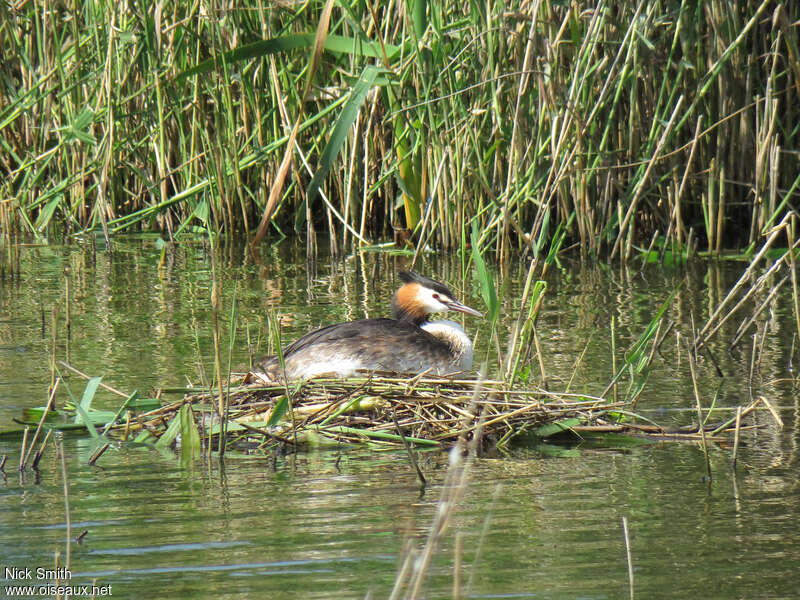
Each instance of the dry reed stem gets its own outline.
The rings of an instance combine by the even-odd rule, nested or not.
[[[23,437],[20,450],[20,457],[18,469],[21,473],[24,469],[24,460],[26,455],[26,451],[27,443],[29,432],[30,427],[26,425],[23,433]]]
[[[782,280],[772,287],[767,296],[748,318],[740,324],[734,336],[733,340],[729,343],[728,347],[729,351],[737,345],[741,338],[758,317],[770,304],[774,302],[776,294],[789,278],[787,274]],[[740,302],[737,307],[742,303]]]
[[[795,248],[795,243],[794,239],[797,221],[796,215],[792,215],[791,222],[787,228],[788,245],[789,245],[790,270],[792,285],[792,292],[793,304],[796,328],[796,333],[800,338],[800,290],[798,289],[797,270],[794,248]]]
[[[54,429],[49,429],[46,434],[45,437],[35,455],[33,461],[31,465],[32,469],[36,470],[43,454],[47,446],[49,440]]]
[[[759,396],[758,399],[765,405],[775,421],[777,425],[779,430],[782,430],[784,427],[783,421],[778,412],[767,399],[763,396]]]
[[[71,521],[69,497],[69,489],[66,464],[63,443],[63,436],[57,436],[56,441],[57,450],[60,460],[63,488],[63,493],[65,509],[66,537],[66,568],[70,569],[71,545]]]
[[[695,362],[695,355],[691,348],[688,348],[690,369],[694,395],[696,403],[696,407],[698,418],[698,428],[701,438],[701,442],[705,460],[706,472],[709,482],[712,477],[709,453],[708,452],[708,443],[705,436],[704,420],[702,410],[699,389],[698,390]]]
[[[739,442],[740,438],[742,410],[740,406],[737,409],[735,420],[735,427],[734,444],[732,456],[732,470],[735,470],[737,461]]]
[[[59,377],[52,389],[47,402],[44,408],[43,412],[28,450],[25,454],[20,465],[20,471],[25,470],[29,457],[35,446],[43,426],[45,420],[51,408],[56,391],[61,380]],[[23,447],[24,445],[24,439],[23,441]]]
[[[696,335],[692,348],[695,351],[699,350],[702,346],[754,292],[778,266],[782,263],[784,259],[776,261],[765,274],[761,276],[745,295],[722,319],[715,323],[722,312],[734,298],[739,290],[749,281],[761,259],[776,240],[780,234],[788,224],[791,214],[786,214],[779,224],[773,227],[769,236],[736,283],[708,318],[706,323]]]
[[[623,516],[622,519],[622,524],[626,553],[626,560],[629,585],[629,595],[631,600],[634,600],[634,576],[632,560],[632,555],[628,527],[627,517]]]
[[[59,361],[58,364],[63,367],[84,379],[87,381],[93,377],[79,370],[68,363],[64,361]],[[114,394],[122,397],[127,399],[129,395],[117,389],[102,382],[97,385],[102,388]]]

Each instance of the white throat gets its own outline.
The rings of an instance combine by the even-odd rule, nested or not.
[[[473,353],[473,346],[472,342],[465,332],[461,325],[453,321],[447,320],[428,321],[420,326],[421,328],[432,335],[448,343],[453,350],[453,364],[461,370],[468,370],[472,367]]]

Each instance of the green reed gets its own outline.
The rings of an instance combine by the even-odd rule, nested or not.
[[[433,198],[424,234],[436,248],[463,246],[474,222],[481,247],[505,258],[532,248],[545,226],[562,228],[568,244],[579,242],[584,253],[628,258],[641,245],[681,254],[693,239],[707,252],[754,247],[767,229],[789,213],[800,181],[796,167],[800,105],[796,101],[799,5],[774,1],[675,3],[598,2],[592,5],[513,1],[509,3],[391,3],[377,8],[325,3],[250,5],[208,10],[192,3],[122,5],[92,2],[41,6],[30,3],[0,8],[0,48],[6,58],[0,72],[0,170],[3,174],[0,220],[4,272],[12,271],[15,239],[103,230],[109,243],[115,233],[158,229],[170,237],[213,230],[231,236],[252,236],[265,216],[258,238],[305,231],[311,246],[316,231],[328,230],[337,249],[380,240],[395,231],[418,231],[429,197]]]

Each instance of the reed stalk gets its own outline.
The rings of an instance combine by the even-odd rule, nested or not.
[[[712,476],[708,446],[708,443],[706,438],[702,408],[697,380],[696,367],[696,357],[692,348],[687,347],[688,356],[695,400],[698,422],[698,432],[700,435],[701,447],[703,452],[707,482],[711,482]]]
[[[627,570],[629,585],[629,596],[631,600],[634,600],[634,574],[630,541],[627,517],[623,516],[622,519],[622,526],[626,552],[626,558]]]
[[[416,230],[429,195],[434,197],[422,237],[410,241],[438,248],[468,250],[468,232],[477,224],[481,249],[506,261],[562,228],[568,246],[578,242],[584,255],[629,257],[634,247],[650,243],[662,253],[696,249],[715,253],[758,246],[795,206],[800,182],[790,157],[798,152],[797,53],[800,4],[755,0],[701,10],[685,0],[669,6],[629,0],[583,7],[548,0],[470,5],[447,0],[439,4],[398,3],[362,8],[332,3],[243,5],[200,14],[194,5],[177,3],[170,11],[128,11],[112,4],[77,11],[25,3],[3,12],[0,49],[6,58],[0,83],[0,173],[0,275],[19,273],[19,242],[102,231],[107,245],[122,231],[156,230],[176,239],[204,231],[253,239],[305,230],[310,250],[317,232],[328,230],[347,249],[389,237],[397,229]],[[309,177],[290,167],[298,155],[309,165]],[[440,170],[443,193],[429,194]]]
[[[56,443],[57,453],[60,463],[63,487],[63,494],[65,510],[65,521],[66,525],[65,532],[65,550],[66,562],[65,567],[69,570],[71,562],[71,516],[69,496],[69,488],[65,455],[63,441],[63,435],[59,432],[56,438]]]

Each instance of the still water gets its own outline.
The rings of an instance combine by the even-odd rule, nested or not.
[[[702,449],[686,442],[597,448],[581,445],[544,449],[515,448],[509,455],[478,458],[471,466],[471,482],[435,557],[425,588],[427,598],[451,598],[457,535],[462,542],[461,593],[472,598],[628,598],[630,593],[622,518],[627,519],[636,598],[798,598],[800,587],[797,394],[792,380],[794,316],[789,292],[781,293],[735,350],[726,351],[740,320],[725,327],[709,345],[723,378],[707,358],[699,363],[698,381],[704,406],[732,407],[761,394],[781,408],[783,431],[765,412],[755,415],[760,428],[744,436],[735,473],[728,444],[711,446],[712,481],[706,481]],[[333,451],[263,458],[235,458],[183,467],[172,453],[128,446],[107,451],[94,468],[86,464],[94,448],[88,439],[65,436],[72,538],[88,530],[81,544],[70,544],[71,584],[109,586],[115,597],[232,598],[384,598],[389,594],[408,544],[422,545],[433,517],[447,466],[446,454],[422,452],[418,460],[430,483],[423,494],[404,454],[399,452]],[[55,356],[125,392],[202,383],[212,378],[211,255],[203,244],[166,247],[147,237],[118,243],[113,255],[84,246],[24,248],[20,279],[0,283],[0,431],[12,428],[24,409],[45,404],[53,346],[53,311],[58,308]],[[699,327],[742,272],[742,265],[698,263],[680,267],[613,267],[575,262],[548,271],[545,307],[537,324],[543,352],[544,377],[536,359],[531,365],[530,385],[543,381],[551,390],[601,393],[613,374],[612,341],[619,362],[673,289],[682,286],[667,313],[672,326],[655,358],[636,410],[663,424],[691,422],[694,399],[684,345],[694,323]],[[225,249],[216,256],[222,288],[222,347],[236,369],[264,351],[268,314],[278,313],[287,340],[323,323],[385,315],[396,281],[394,272],[409,266],[410,257],[377,253],[307,261],[303,247],[284,243],[265,249],[256,262],[242,249]],[[9,455],[0,488],[0,575],[9,567],[51,567],[65,562],[66,524],[61,466],[51,446],[37,472],[18,473],[19,439],[1,437],[0,455]],[[517,314],[524,264],[495,273],[502,308],[497,342],[484,321],[468,318],[464,326],[477,337],[476,359],[495,372]],[[471,269],[456,256],[425,256],[417,269],[449,284],[467,304],[484,309]],[[99,391],[94,406],[115,410],[121,399]],[[753,334],[766,336],[763,351],[751,370]],[[84,382],[75,376],[66,379],[73,394],[81,394]],[[622,378],[617,394],[624,398],[630,380]],[[69,399],[63,389],[56,398],[59,406]],[[69,295],[69,336],[65,315]]]

